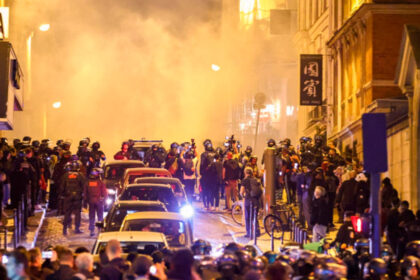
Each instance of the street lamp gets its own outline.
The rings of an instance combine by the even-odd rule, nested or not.
[[[52,104],[52,106],[55,110],[56,109],[60,108],[61,106],[61,102],[59,101],[55,102]]]
[[[45,32],[49,30],[50,28],[50,24],[43,24],[39,26],[39,30],[43,32]]]
[[[212,63],[211,68],[212,70],[216,72],[220,70],[221,68],[219,65],[213,64]]]

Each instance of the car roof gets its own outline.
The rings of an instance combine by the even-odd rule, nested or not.
[[[124,219],[124,221],[131,220],[139,220],[144,219],[146,220],[155,219],[176,220],[183,221],[185,220],[182,215],[177,213],[171,212],[162,212],[150,211],[146,211],[144,212],[138,212],[129,214],[128,213]]]
[[[145,183],[157,181],[171,184],[175,184],[182,185],[181,181],[177,178],[161,177],[141,177],[135,179],[135,183]],[[142,182],[143,181],[145,182]]]
[[[165,236],[161,233],[156,232],[134,231],[122,231],[120,232],[106,232],[100,233],[97,239],[97,242],[106,242],[115,239],[121,242],[128,241],[134,241],[155,242],[161,242],[166,243],[165,240],[166,240]]]
[[[161,168],[154,168],[144,167],[141,167],[137,168],[129,168],[125,170],[125,174],[129,173],[127,172],[131,172],[135,173],[136,172],[147,173],[170,174],[170,173],[167,169]]]
[[[138,160],[113,160],[115,161],[110,161],[105,163],[104,167],[111,165],[124,165],[139,164],[143,164],[144,167],[145,165],[142,161]],[[140,169],[140,166],[139,167]]]
[[[172,189],[170,185],[165,184],[161,184],[145,183],[138,183],[140,184],[134,183],[136,184],[130,184],[126,186],[126,189],[130,188],[139,187],[148,187],[161,188]]]
[[[158,201],[138,200],[122,200],[124,201],[120,201],[116,202],[116,206],[120,206],[125,205],[123,206],[137,205],[154,206],[152,205],[160,206],[164,206],[164,204],[162,202]]]

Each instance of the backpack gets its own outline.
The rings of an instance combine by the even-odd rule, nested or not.
[[[194,174],[193,167],[194,169],[194,164],[192,159],[186,159],[184,165],[184,169],[183,167],[185,175],[190,176],[192,176]]]
[[[263,193],[263,191],[260,183],[257,179],[253,178],[250,181],[250,186],[251,186],[250,190],[250,194],[251,198],[260,198]]]

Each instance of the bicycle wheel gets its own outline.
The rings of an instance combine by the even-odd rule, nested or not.
[[[264,219],[264,228],[267,234],[271,237],[273,231],[273,238],[276,239],[282,239],[283,235],[283,223],[280,218],[275,215],[271,214],[268,214]]]
[[[242,223],[243,219],[243,215],[244,215],[241,201],[238,201],[233,204],[232,209],[231,216],[232,214],[233,221],[239,225],[240,225],[244,224]]]

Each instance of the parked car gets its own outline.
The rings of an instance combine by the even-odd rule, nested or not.
[[[114,240],[114,239],[119,241],[123,251],[124,255],[125,255],[131,252],[136,252],[142,254],[151,255],[155,250],[165,248],[163,247],[168,247],[168,243],[164,234],[159,232],[133,231],[120,231],[118,232],[110,232],[100,233],[94,245],[92,250],[92,254],[98,256],[101,250],[105,250],[105,248],[109,240]]]
[[[121,232],[130,231],[136,231],[156,232],[163,233],[165,236],[170,248],[190,248],[193,241],[193,233],[189,223],[180,214],[167,212],[136,212],[138,213],[127,214],[121,226]]]
[[[134,182],[137,178],[146,177],[172,177],[169,171],[163,168],[129,168],[131,169],[126,169],[124,174],[123,176],[121,188],[123,188],[128,185],[134,183]]]
[[[135,179],[134,183],[139,184],[145,183],[160,184],[166,184],[170,185],[174,192],[176,197],[180,203],[182,205],[188,202],[184,186],[178,178],[160,177],[141,177]]]
[[[132,213],[146,211],[167,212],[166,206],[162,202],[158,201],[131,200],[130,200],[128,201],[118,201],[114,203],[103,222],[97,222],[96,226],[103,229],[103,231],[107,232],[112,231],[119,231],[122,223],[126,215]]]
[[[111,206],[119,194],[120,190],[121,181],[124,175],[126,169],[130,168],[134,168],[145,167],[144,163],[140,161],[130,160],[119,160],[117,161],[112,161],[104,163],[104,182],[108,191],[108,198],[106,202],[105,209],[108,210]]]

